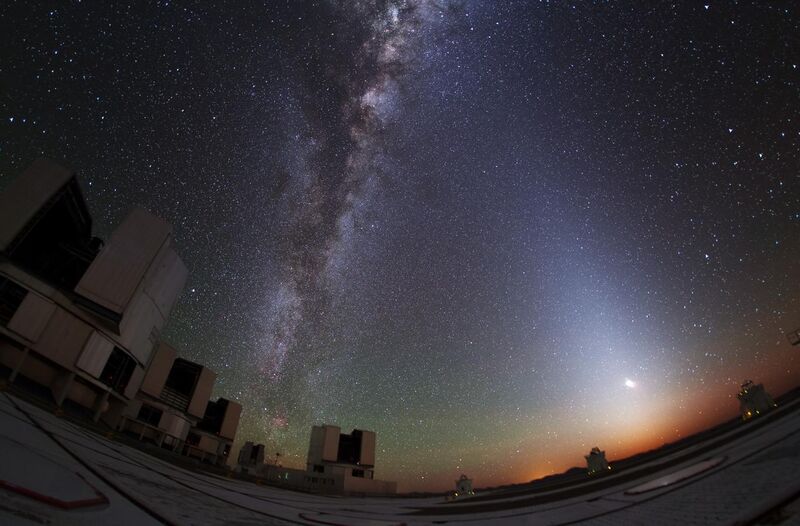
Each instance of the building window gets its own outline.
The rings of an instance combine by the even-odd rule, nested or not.
[[[200,442],[200,437],[198,434],[194,433],[189,433],[186,439],[186,443],[189,445],[194,446],[198,446]]]
[[[313,472],[320,473],[324,473],[324,465],[320,465],[316,464],[313,467]]]
[[[202,371],[202,367],[198,364],[179,358],[174,361],[161,394],[161,399],[169,405],[183,412],[187,412],[189,404]]]
[[[137,419],[149,425],[157,427],[158,426],[163,413],[163,411],[147,404],[143,404],[138,414]]]
[[[209,401],[206,407],[205,413],[203,418],[197,425],[198,428],[209,433],[219,435],[222,429],[228,406],[228,400],[221,398],[216,401]]]
[[[348,464],[357,464],[361,463],[361,449],[363,434],[361,430],[354,430],[351,435],[341,434],[338,447],[337,458],[337,462]]]
[[[0,324],[4,326],[8,324],[27,294],[27,290],[14,282],[0,275]]]
[[[353,469],[352,472],[352,476],[354,477],[358,477],[363,478],[364,476],[364,470],[362,469]]]
[[[102,382],[114,390],[120,393],[124,392],[135,368],[135,361],[125,351],[115,346],[112,352],[108,359],[99,379]]]

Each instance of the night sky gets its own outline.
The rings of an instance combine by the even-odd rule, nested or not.
[[[141,206],[172,222],[178,251],[189,269],[189,281],[164,335],[185,356],[218,372],[215,394],[238,400],[245,406],[237,440],[262,442],[287,465],[304,466],[311,425],[325,423],[376,430],[378,439],[377,478],[401,481],[400,490],[447,489],[463,471],[479,486],[524,481],[576,465],[595,444],[616,458],[671,441],[736,414],[736,389],[745,378],[763,382],[776,395],[800,382],[800,360],[784,334],[800,326],[800,8],[793,2],[627,3],[594,2],[292,1],[282,2],[154,2],[125,6],[118,2],[3,2],[0,8],[0,188],[37,157],[50,157],[76,170],[100,236],[105,238],[133,206]]]

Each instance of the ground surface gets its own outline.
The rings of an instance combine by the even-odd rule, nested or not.
[[[800,400],[794,400],[744,434],[741,428],[638,467],[636,471],[627,471],[549,491],[484,494],[475,499],[446,504],[443,498],[338,498],[308,495],[186,470],[100,435],[3,392],[0,396],[0,524],[111,524],[115,526],[157,524],[217,524],[240,525],[291,524],[365,525],[420,524],[651,524],[800,524]]]

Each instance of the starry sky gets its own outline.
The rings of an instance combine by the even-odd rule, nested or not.
[[[600,446],[614,459],[663,444],[735,415],[737,385],[751,377],[776,395],[800,382],[800,360],[784,334],[800,326],[800,177],[800,7],[790,2],[675,2],[517,2],[428,0],[219,2],[3,2],[0,8],[0,188],[36,157],[49,157],[75,169],[102,238],[136,205],[148,209],[173,223],[175,244],[190,272],[187,286],[163,336],[185,356],[218,372],[215,394],[240,401],[245,406],[237,440],[262,442],[285,465],[304,466],[311,424],[327,423],[377,431],[377,478],[399,481],[401,491],[448,489],[463,471],[479,486],[525,481],[581,464],[590,447]]]

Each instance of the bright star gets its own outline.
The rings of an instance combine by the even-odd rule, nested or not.
[[[628,378],[626,378],[624,383],[627,388],[632,389],[636,387],[637,385],[638,384],[634,381]]]

